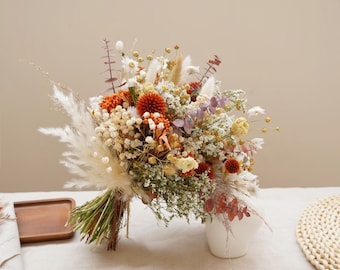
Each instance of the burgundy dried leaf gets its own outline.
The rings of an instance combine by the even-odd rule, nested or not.
[[[212,211],[214,207],[214,204],[212,199],[208,199],[205,203],[204,206],[204,210],[208,212]]]
[[[216,55],[213,56],[215,57],[214,62],[215,60],[218,66],[221,62],[220,57]]]
[[[118,87],[121,87],[125,85],[126,84],[128,83],[126,82],[121,83],[123,84],[118,85]]]
[[[236,215],[234,215],[231,211],[230,213],[229,211],[228,216],[229,221],[233,221],[233,219],[234,219]]]
[[[117,55],[113,54],[109,54],[110,57],[115,57]],[[107,57],[107,55],[101,57],[102,59],[106,59]]]
[[[111,77],[113,78],[110,78],[104,81],[107,83],[110,83],[115,81],[119,79],[115,78]]]

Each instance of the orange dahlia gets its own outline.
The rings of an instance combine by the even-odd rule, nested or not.
[[[157,93],[147,93],[138,98],[136,105],[136,108],[139,115],[142,116],[146,112],[153,113],[157,112],[163,114],[165,113],[166,109],[166,103],[162,96]]]

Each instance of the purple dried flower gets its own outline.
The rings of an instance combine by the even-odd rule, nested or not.
[[[171,123],[175,124],[173,125],[179,128],[184,126],[184,120],[180,119],[176,119]]]
[[[184,127],[183,125],[184,131],[188,134],[190,134],[191,133],[192,129],[194,126],[194,121],[190,116],[186,116],[184,120]]]

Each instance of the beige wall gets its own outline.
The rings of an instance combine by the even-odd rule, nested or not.
[[[64,147],[53,138],[44,136],[37,132],[37,127],[63,125],[67,120],[65,116],[54,111],[48,96],[51,92],[48,82],[29,65],[19,60],[33,61],[47,70],[54,79],[68,85],[85,98],[97,94],[104,88],[101,58],[101,40],[106,37],[114,41],[121,39],[130,46],[137,37],[137,49],[146,55],[153,49],[159,51],[176,43],[180,45],[184,54],[191,54],[195,64],[203,66],[205,61],[214,54],[219,55],[223,62],[216,77],[228,88],[241,88],[246,90],[251,104],[264,106],[273,120],[273,126],[280,125],[281,133],[270,132],[265,135],[265,149],[257,156],[255,173],[259,175],[263,187],[284,186],[339,186],[340,114],[339,104],[340,100],[340,0],[257,0],[168,1],[152,0],[128,1],[102,0],[94,1],[0,0],[0,75],[1,111],[0,156],[0,192],[10,191],[59,190],[70,176],[58,162]]]

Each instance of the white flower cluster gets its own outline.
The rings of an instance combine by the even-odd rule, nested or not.
[[[189,108],[190,102],[190,96],[186,93],[185,88],[176,87],[172,82],[162,81],[156,88],[162,96],[166,102],[167,104],[168,110],[171,111],[176,112],[177,117],[184,117],[187,112]]]
[[[148,189],[153,193],[160,196],[149,202],[149,205],[159,219],[168,222],[175,216],[184,217],[188,218],[192,213],[196,218],[200,218],[206,215],[203,210],[203,199],[207,199],[213,190],[215,185],[211,183],[211,180],[206,173],[201,174],[199,178],[195,177],[186,177],[184,182],[181,175],[177,173],[169,175],[161,173],[164,169],[164,165],[160,163],[153,165],[149,163],[142,163],[138,169],[137,168],[139,177],[136,181],[140,187]],[[195,162],[190,158],[186,159],[183,158],[179,159],[175,159],[179,167],[184,166],[184,170],[189,167],[195,167]],[[165,205],[161,195],[168,197]],[[176,190],[176,196],[168,196],[174,192]]]
[[[93,114],[98,125],[95,129],[95,131],[102,140],[113,152],[117,152],[120,164],[124,169],[128,169],[129,164],[124,161],[137,158],[142,153],[137,149],[144,144],[145,140],[140,132],[138,132],[142,123],[142,118],[135,116],[131,108],[129,111],[121,106],[117,106],[110,114],[105,110],[95,110]],[[147,143],[150,142],[147,138]]]

